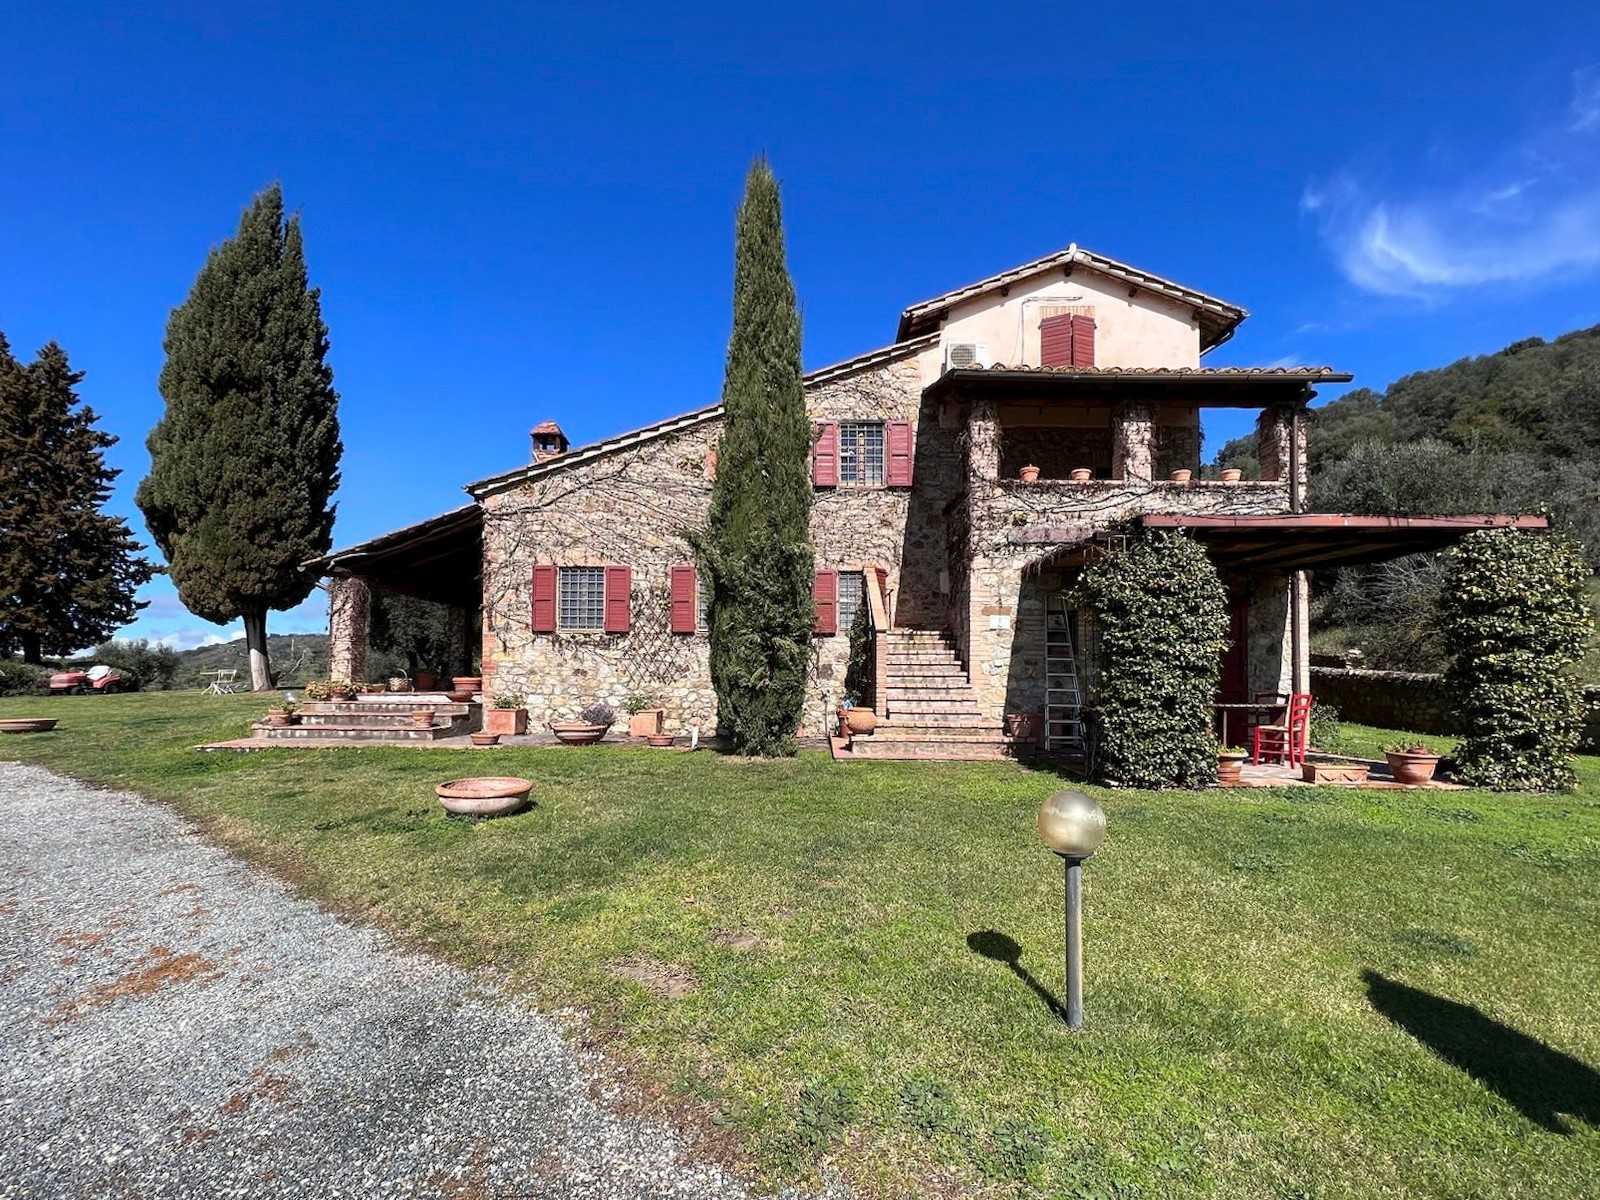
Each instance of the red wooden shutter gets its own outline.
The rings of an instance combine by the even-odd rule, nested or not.
[[[1041,346],[1041,367],[1068,367],[1074,365],[1072,352],[1073,342],[1073,323],[1075,319],[1071,314],[1062,314],[1044,318],[1040,324]]]
[[[838,571],[830,569],[823,569],[816,572],[814,580],[814,634],[821,636],[832,636],[837,633],[838,619]]]
[[[1093,368],[1095,364],[1095,337],[1096,323],[1093,317],[1085,316],[1072,316],[1071,321],[1072,326],[1071,345],[1071,365],[1075,368]]]
[[[536,633],[551,633],[556,630],[557,616],[557,566],[548,564],[541,564],[533,567],[532,583],[531,622],[532,631]]]
[[[606,566],[604,580],[604,631],[608,633],[627,633],[630,627],[631,613],[631,568],[627,566]]]
[[[669,571],[670,585],[670,627],[673,634],[692,634],[696,632],[697,614],[697,577],[695,567],[687,564],[673,565]]]
[[[839,480],[838,466],[839,458],[839,427],[836,422],[823,425],[813,448],[813,480],[816,487],[837,487]]]
[[[891,487],[912,487],[913,465],[913,441],[911,423],[903,421],[888,422],[886,429],[887,459],[887,485]]]

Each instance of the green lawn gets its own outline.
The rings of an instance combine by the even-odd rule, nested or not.
[[[867,1195],[1575,1197],[1594,1194],[1600,1174],[1600,884],[1600,759],[1582,760],[1583,792],[1557,797],[1309,789],[1166,794],[1101,792],[1111,832],[1086,874],[1088,1027],[1074,1036],[1050,1011],[1060,987],[1060,865],[1036,842],[1032,816],[1056,777],[1011,764],[834,764],[819,754],[771,764],[666,752],[564,749],[468,755],[400,749],[196,755],[194,743],[238,733],[266,700],[159,694],[0,702],[3,713],[61,716],[58,733],[0,741],[0,753],[163,799],[332,906],[372,919],[468,967],[494,966],[542,1004],[585,1009],[589,1028],[704,1139],[770,1180],[803,1179],[830,1162]],[[475,824],[443,818],[431,796],[434,782],[469,772],[524,774],[538,781],[538,808],[518,818]],[[671,1000],[616,975],[622,961],[694,988]],[[1353,742],[1375,748],[1384,731],[1352,728]]]

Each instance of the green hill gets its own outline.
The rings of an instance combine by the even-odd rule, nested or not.
[[[327,677],[328,635],[321,633],[294,633],[268,636],[268,652],[272,668],[281,686],[297,686],[309,680]],[[217,670],[237,669],[241,680],[248,682],[249,667],[245,640],[241,637],[233,641],[179,652],[180,665],[174,679],[174,687],[181,688],[203,686],[210,681],[201,672]]]

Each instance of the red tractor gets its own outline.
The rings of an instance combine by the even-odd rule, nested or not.
[[[136,682],[115,669],[103,664],[98,664],[85,670],[71,670],[54,673],[48,679],[48,690],[53,695],[81,695],[92,691],[104,694],[136,690]]]

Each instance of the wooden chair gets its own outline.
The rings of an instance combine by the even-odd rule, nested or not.
[[[1313,699],[1310,693],[1294,693],[1289,696],[1286,716],[1282,723],[1260,724],[1255,727],[1252,739],[1252,763],[1259,766],[1265,754],[1268,758],[1293,767],[1304,761],[1308,741],[1309,719]]]

